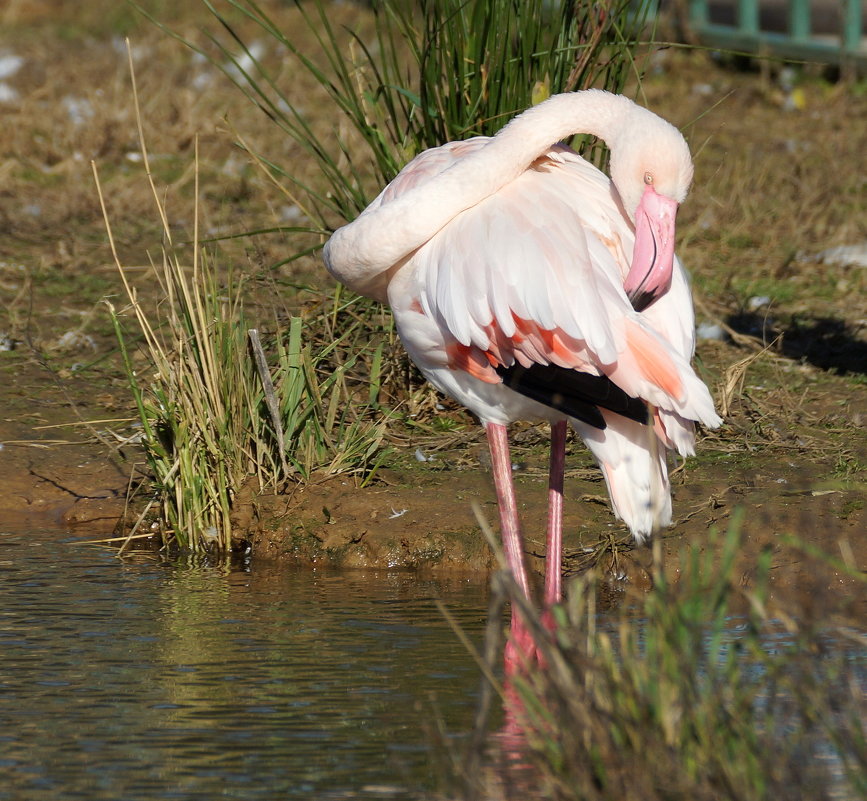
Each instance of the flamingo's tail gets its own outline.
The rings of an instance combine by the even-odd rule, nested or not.
[[[671,524],[671,496],[664,448],[651,427],[609,412],[605,414],[607,425],[606,429],[597,429],[577,421],[571,421],[600,464],[616,516],[626,522],[637,542],[641,543],[655,532]]]

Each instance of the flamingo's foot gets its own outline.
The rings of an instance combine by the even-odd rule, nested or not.
[[[510,638],[507,642],[504,653],[504,674],[507,680],[516,676],[525,676],[536,667],[545,668],[547,664],[542,650],[528,630],[522,625],[513,620]],[[550,611],[546,611],[541,618],[545,629],[553,632],[556,625]]]

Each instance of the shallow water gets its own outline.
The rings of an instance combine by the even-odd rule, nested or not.
[[[445,789],[430,745],[439,717],[448,732],[469,732],[479,687],[479,671],[437,610],[433,600],[440,597],[475,641],[480,639],[488,593],[485,580],[421,580],[409,573],[344,572],[337,574],[259,565],[222,574],[211,567],[184,565],[144,555],[120,563],[109,551],[37,534],[0,533],[0,800],[27,799],[416,798],[425,790]]]

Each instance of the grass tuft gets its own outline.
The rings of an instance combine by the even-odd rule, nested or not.
[[[346,378],[358,354],[334,367],[331,356],[348,334],[315,347],[303,340],[305,321],[299,316],[290,317],[286,331],[278,331],[270,338],[277,363],[276,378],[272,377],[258,331],[247,326],[242,299],[244,282],[230,271],[220,280],[211,254],[199,246],[197,206],[194,210],[194,233],[188,261],[183,247],[174,245],[166,205],[150,172],[133,71],[133,93],[142,150],[142,159],[163,231],[162,259],[151,267],[160,287],[162,300],[156,311],[145,309],[128,279],[116,248],[96,167],[93,168],[112,251],[144,348],[134,355],[122,312],[109,308],[123,361],[142,426],[142,443],[159,499],[164,544],[195,552],[211,550],[227,553],[232,547],[232,513],[234,501],[246,481],[256,481],[258,491],[276,491],[291,478],[308,479],[314,471],[370,473],[375,469],[383,438],[384,420],[372,424],[365,414],[371,403],[356,400]],[[356,353],[364,354],[366,349],[353,342]],[[197,178],[194,196],[199,203]]]
[[[820,621],[807,625],[769,602],[765,588],[771,563],[770,550],[759,556],[753,589],[744,588],[735,564],[741,546],[740,519],[734,519],[726,535],[714,535],[707,548],[682,551],[676,585],[657,570],[652,591],[623,606],[616,621],[602,625],[596,615],[595,576],[588,574],[573,583],[566,605],[555,609],[556,635],[552,635],[537,612],[530,608],[512,581],[500,581],[501,594],[521,610],[543,652],[548,667],[516,681],[526,744],[520,763],[535,765],[532,775],[546,798],[571,799],[777,799],[865,797],[867,768],[863,668],[851,655],[864,652],[864,634]],[[866,576],[838,560],[829,563],[863,585]]]
[[[285,328],[268,337],[274,365],[273,375],[256,329],[248,328],[243,307],[243,283],[230,274],[219,282],[212,258],[196,246],[192,267],[184,263],[180,255],[164,248],[161,262],[153,267],[165,298],[156,311],[148,310],[138,300],[135,288],[127,282],[121,262],[117,263],[128,294],[129,308],[122,313],[111,306],[111,316],[142,427],[142,443],[159,499],[165,543],[195,552],[205,550],[230,551],[233,542],[232,515],[234,500],[245,483],[253,480],[258,491],[278,491],[288,480],[308,480],[314,472],[372,474],[381,458],[385,421],[370,422],[370,404],[355,398],[347,375],[354,362],[349,359],[336,368],[331,363],[335,343],[318,347],[304,342],[305,320],[293,315]],[[139,331],[130,335],[124,321],[130,311]],[[131,343],[141,338],[143,350],[133,354]]]

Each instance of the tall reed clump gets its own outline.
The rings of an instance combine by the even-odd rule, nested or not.
[[[195,552],[209,550],[228,552],[233,544],[232,511],[235,498],[245,482],[254,481],[258,491],[276,491],[289,479],[308,479],[313,471],[371,473],[381,456],[384,421],[372,422],[366,413],[371,407],[368,396],[356,398],[346,379],[352,358],[334,366],[332,355],[340,340],[317,346],[302,341],[303,320],[296,316],[270,339],[273,369],[269,368],[257,330],[248,328],[242,304],[242,283],[229,274],[220,283],[211,256],[193,244],[190,264],[169,243],[153,268],[164,298],[155,311],[142,304],[117,261],[129,299],[129,309],[110,311],[142,428],[141,443],[153,478],[165,543]],[[131,312],[139,333],[130,335],[124,322]],[[143,342],[134,356],[132,342]]]
[[[141,442],[154,482],[165,544],[196,552],[207,550],[227,552],[232,548],[232,512],[234,500],[246,481],[255,480],[259,490],[275,490],[290,478],[308,478],[315,469],[330,472],[366,472],[374,468],[383,437],[384,421],[370,422],[365,412],[373,406],[366,389],[360,398],[346,380],[354,359],[373,347],[365,343],[349,343],[354,356],[335,366],[333,354],[352,334],[352,329],[317,346],[302,340],[303,319],[292,316],[287,329],[272,336],[276,365],[273,376],[257,330],[247,327],[242,300],[243,282],[230,271],[220,281],[212,257],[200,246],[197,209],[191,245],[175,247],[163,200],[155,185],[144,140],[134,73],[130,62],[135,107],[144,166],[162,228],[163,242],[160,262],[151,265],[160,288],[160,300],[152,310],[143,305],[128,280],[116,248],[96,167],[94,173],[113,255],[129,300],[129,308],[139,331],[134,338],[125,329],[126,310],[109,309],[142,427]],[[333,318],[347,302],[336,300],[334,309],[321,316]],[[375,350],[369,358],[374,366],[380,363]],[[143,345],[133,354],[133,342],[140,339]],[[200,193],[196,169],[195,198]]]
[[[735,522],[724,537],[714,537],[708,548],[682,551],[678,585],[669,584],[658,571],[653,589],[603,628],[597,616],[593,576],[574,583],[566,607],[556,609],[556,638],[511,584],[504,590],[530,621],[547,666],[517,684],[525,728],[523,760],[536,766],[530,773],[543,789],[542,797],[572,801],[692,799],[697,801],[856,798],[867,797],[867,746],[863,657],[866,642],[863,633],[824,621],[801,623],[780,609],[772,611],[763,590],[770,566],[770,552],[760,556],[755,573],[756,589],[744,589],[734,565],[741,541]],[[835,562],[834,568],[864,588],[867,579],[852,566]]]
[[[139,302],[134,288],[126,284],[131,310],[143,341],[142,358],[133,357],[132,344],[138,337],[127,332],[124,313],[111,307],[111,315],[142,428],[141,442],[158,499],[164,542],[197,552],[214,546],[226,552],[231,548],[231,516],[233,499],[249,473],[257,474],[261,484],[273,486],[281,474],[273,434],[263,423],[259,410],[262,394],[248,355],[237,287],[230,298],[221,293],[209,257],[197,253],[189,270],[177,254],[163,251],[161,263],[152,266],[166,298],[157,312],[150,312]]]
[[[203,0],[226,35],[208,34],[213,47],[201,47],[183,40],[218,66],[317,167],[317,175],[304,180],[265,154],[255,158],[309,219],[311,225],[285,229],[326,234],[339,222],[354,219],[411,158],[422,150],[468,136],[493,134],[518,112],[552,93],[594,86],[620,92],[632,70],[649,3],[620,0],[600,4],[592,0],[425,0],[373,0],[373,32],[368,36],[334,27],[332,7],[321,0],[295,3],[298,24],[286,32],[255,0]],[[277,48],[279,68],[269,68],[232,21],[238,15],[256,25]],[[289,92],[297,67],[312,77],[319,94],[300,98]],[[330,103],[329,131],[310,124],[310,103]],[[316,56],[299,43],[315,43]]]

